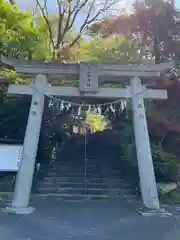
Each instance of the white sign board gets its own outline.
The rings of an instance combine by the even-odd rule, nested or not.
[[[0,171],[6,171],[17,172],[19,168],[20,162],[22,151],[23,146],[21,145],[8,145],[2,144],[4,145],[0,145]]]

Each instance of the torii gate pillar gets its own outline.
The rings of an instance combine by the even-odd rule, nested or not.
[[[143,89],[141,83],[140,77],[135,77],[130,79],[130,85],[132,97],[132,101],[133,119],[135,139],[139,173],[140,180],[140,184],[142,199],[145,207],[149,209],[159,210],[160,208],[158,196],[154,170],[152,157],[148,131],[144,104],[143,93]]]
[[[28,206],[29,198],[31,191],[33,177],[38,144],[40,132],[43,113],[44,107],[44,94],[42,94],[47,87],[47,79],[46,75],[38,74],[35,79],[34,85],[34,89],[32,89],[32,97],[30,110],[28,120],[23,147],[20,167],[17,176],[12,204],[12,206],[6,208],[6,211],[9,212],[19,214],[28,214],[32,212],[34,208]]]

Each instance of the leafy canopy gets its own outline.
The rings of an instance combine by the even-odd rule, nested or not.
[[[12,5],[8,3],[4,0],[0,0],[0,52],[6,55],[10,55],[14,57],[20,57],[31,58],[33,52],[35,51],[36,45],[39,40],[40,33],[39,28],[34,22],[34,20],[30,12],[25,11],[25,12],[21,11],[16,5]]]

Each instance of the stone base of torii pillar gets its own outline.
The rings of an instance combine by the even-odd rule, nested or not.
[[[136,211],[142,216],[145,217],[171,217],[172,215],[172,214],[163,208],[161,208],[158,210],[152,210],[145,208],[141,208]]]
[[[24,215],[28,215],[34,212],[35,208],[33,207],[29,207],[21,208],[23,207],[18,208],[16,207],[8,206],[2,210],[4,211],[2,212],[5,212],[9,214],[13,214]]]

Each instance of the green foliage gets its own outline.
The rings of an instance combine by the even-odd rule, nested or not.
[[[0,107],[0,130],[1,128],[0,134],[0,138],[11,138],[19,140],[23,140],[26,127],[29,109],[30,102],[30,98],[26,97],[8,96],[7,97],[6,92],[3,97],[3,100]]]
[[[82,41],[79,47],[75,47],[72,59],[77,60],[87,60],[93,62],[117,64],[131,64],[140,62],[140,56],[138,53],[136,48],[131,41],[132,40],[123,37],[115,36],[111,36],[113,37],[105,38],[105,39],[98,37],[91,39],[88,41]]]
[[[0,78],[1,76],[6,78],[9,82],[9,83],[13,83],[20,84],[25,83],[25,80],[18,76],[18,75],[14,70],[8,69],[4,69],[0,71]]]
[[[180,164],[177,157],[175,156],[171,153],[167,152],[161,144],[156,145],[158,144],[151,143],[152,158],[153,158],[154,165],[156,178],[158,182],[164,182],[177,181],[179,176],[179,168]],[[121,144],[124,154],[122,158],[124,170],[129,176],[132,181],[139,182],[139,179],[136,152],[135,141],[133,135],[133,131],[132,127],[126,125],[126,126],[122,132],[121,130]]]
[[[0,175],[0,188],[2,192],[12,192],[14,188],[16,177],[16,173],[7,173],[9,174],[1,172]]]
[[[180,164],[176,156],[166,151],[161,144],[155,145],[156,144],[151,144],[153,158],[156,175],[157,179],[158,179],[164,182],[173,181],[177,181],[179,176],[179,170]]]
[[[42,16],[40,14],[35,20],[38,27],[39,33],[38,38],[39,36],[39,40],[36,45],[35,50],[33,54],[33,58],[35,59],[46,60],[51,60],[52,56],[53,48],[51,40],[49,33],[48,27],[47,24]],[[49,16],[49,21],[51,29],[53,29],[53,27],[52,27],[55,20],[55,16],[53,15],[51,16]],[[53,32],[53,38],[55,35],[54,30]]]
[[[6,55],[10,55],[16,57],[20,57],[31,58],[34,51],[36,45],[39,40],[39,28],[36,24],[35,26],[34,20],[32,16],[28,11],[24,12],[20,10],[17,6],[9,4],[8,2],[4,0],[0,0],[0,53],[2,53]]]

